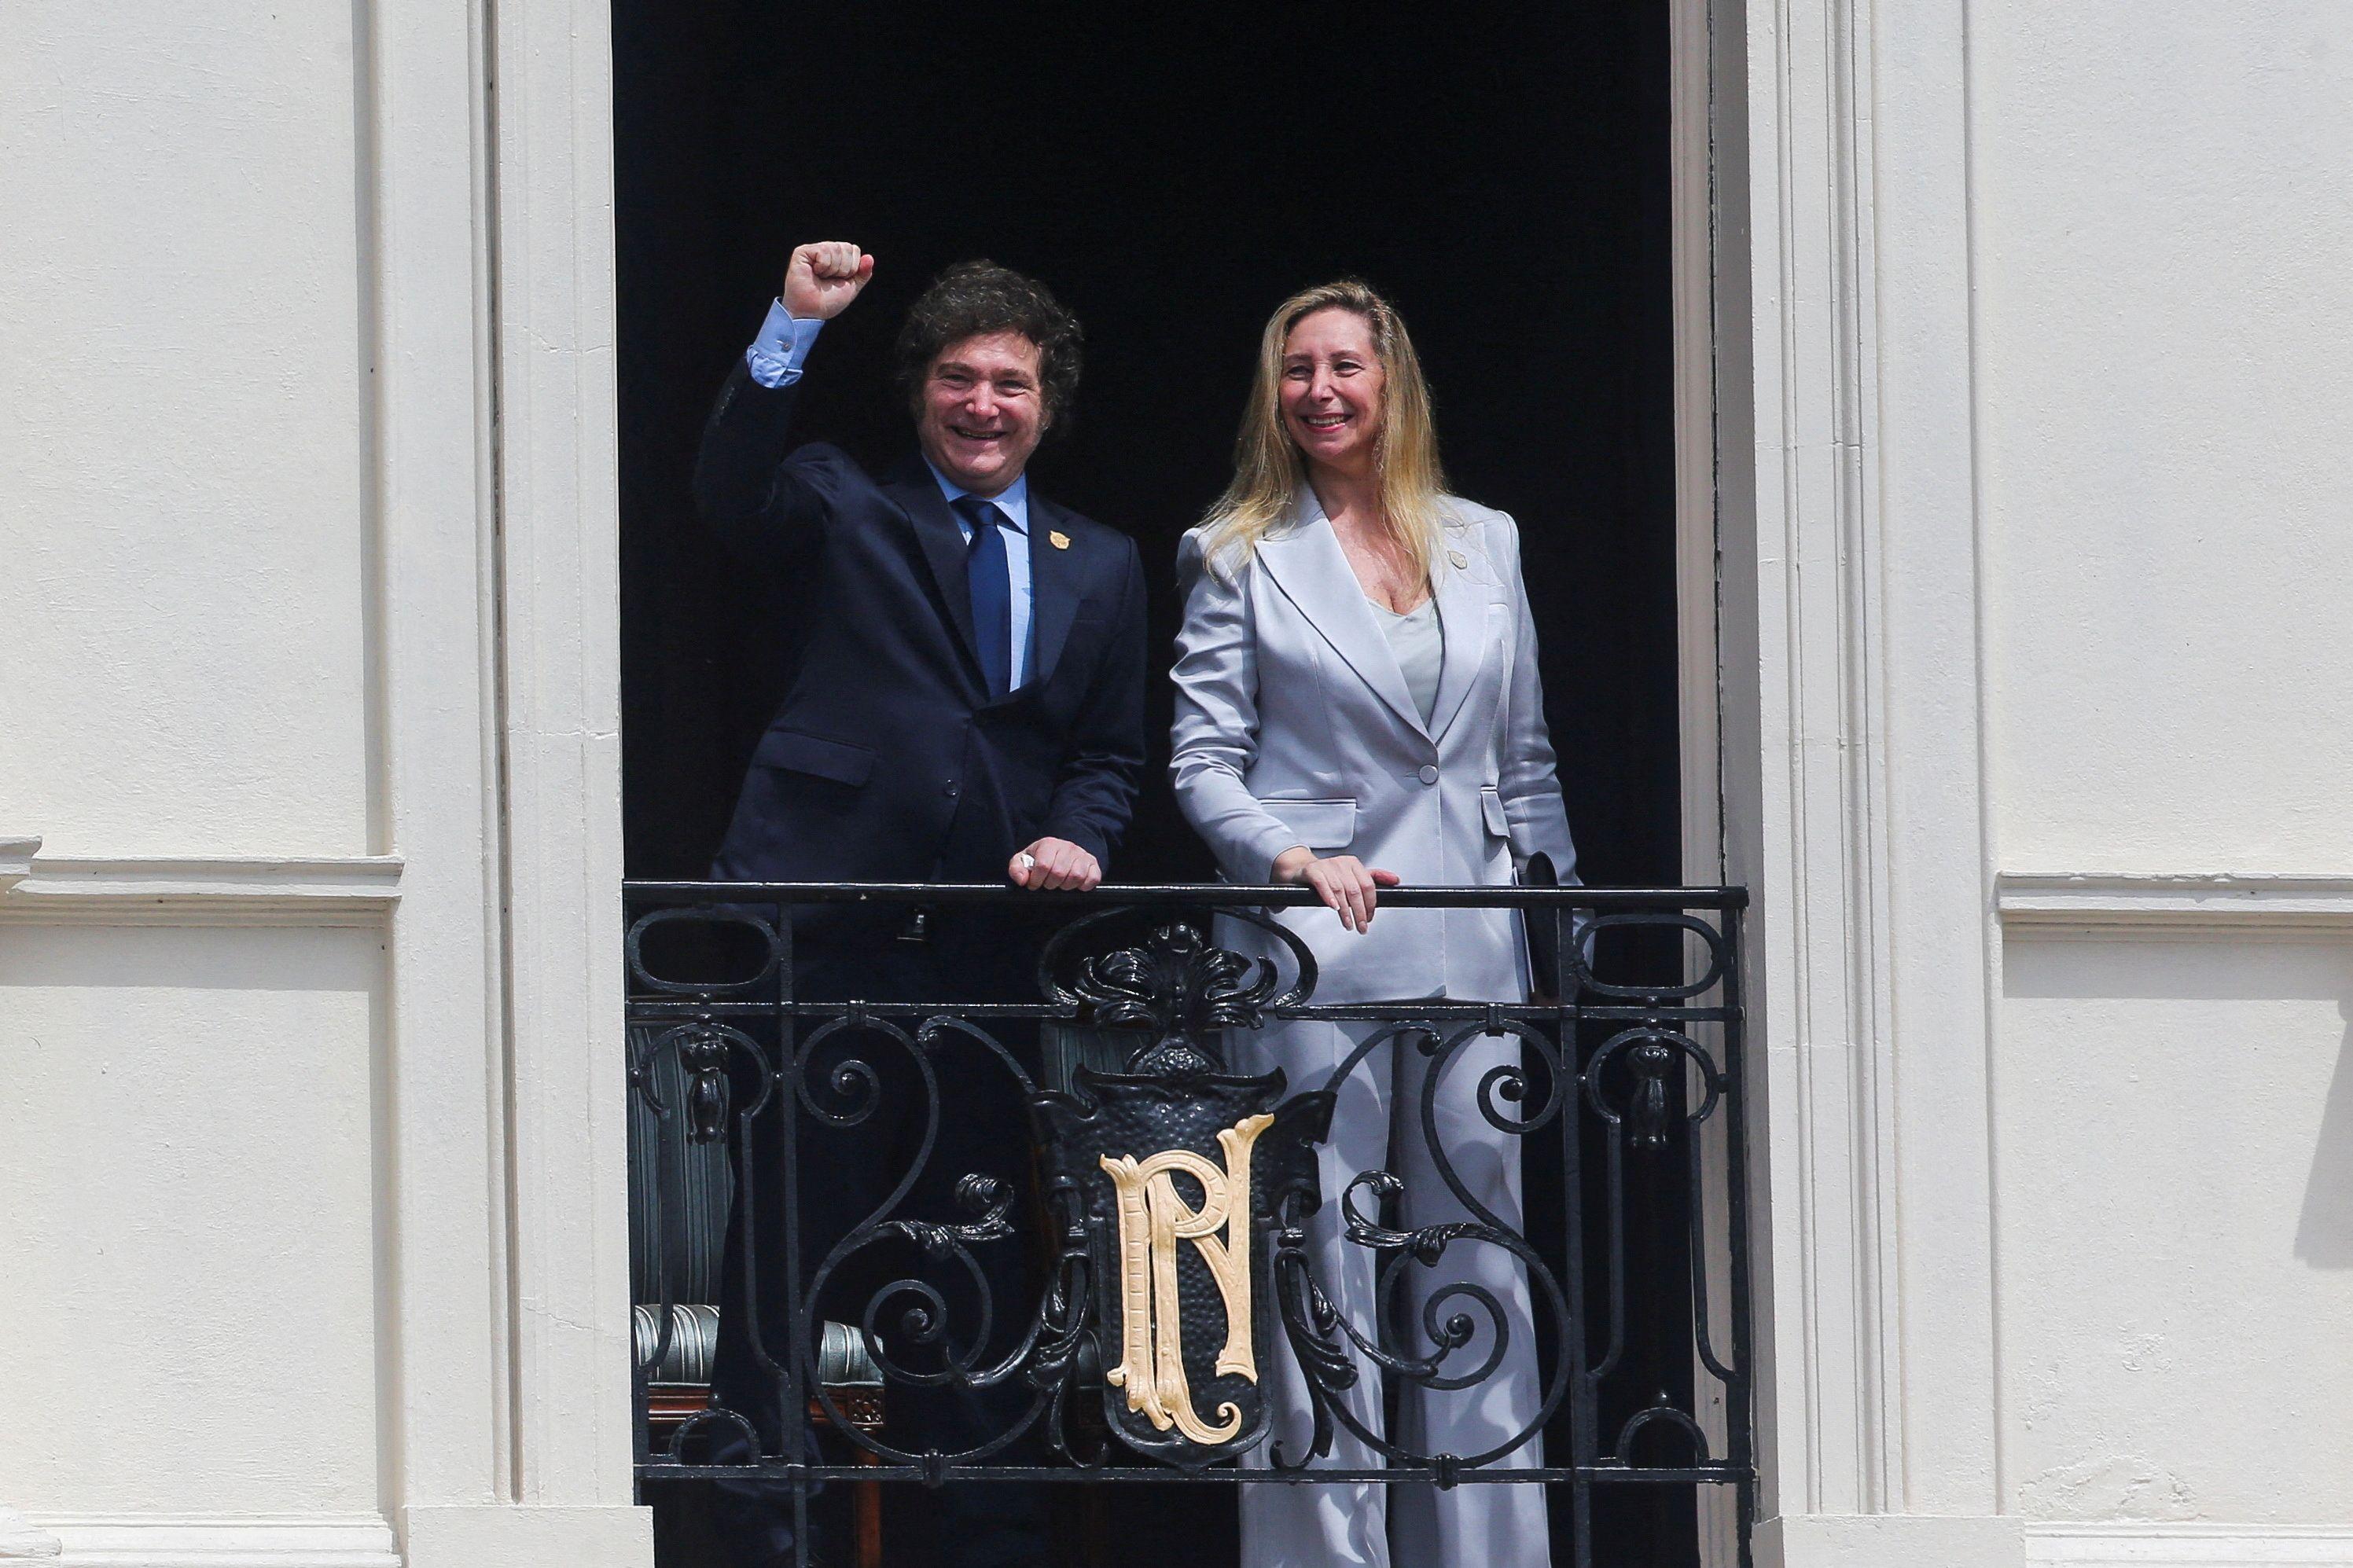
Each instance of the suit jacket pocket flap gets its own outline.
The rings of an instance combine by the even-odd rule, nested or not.
[[[1299,843],[1312,849],[1339,849],[1352,843],[1356,835],[1356,802],[1353,799],[1301,800],[1275,799],[1261,802],[1266,810],[1299,837]]]
[[[1492,788],[1482,788],[1480,793],[1480,802],[1485,826],[1490,834],[1501,837],[1509,837],[1509,823],[1506,810],[1498,790]]]
[[[871,777],[876,754],[869,749],[800,732],[779,730],[766,733],[755,752],[754,763],[811,774],[849,785],[861,785]]]

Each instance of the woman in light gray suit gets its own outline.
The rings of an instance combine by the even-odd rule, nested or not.
[[[1500,910],[1377,910],[1378,889],[1401,883],[1503,885],[1539,852],[1573,881],[1574,854],[1543,712],[1535,641],[1513,520],[1444,491],[1425,384],[1402,321],[1366,285],[1345,280],[1295,295],[1268,322],[1231,488],[1181,548],[1187,611],[1179,635],[1172,770],[1180,805],[1231,882],[1311,885],[1324,904],[1281,912],[1319,963],[1318,1003],[1428,997],[1525,1000],[1529,985],[1517,916]],[[1240,1503],[1247,1568],[1541,1568],[1549,1561],[1543,1489],[1533,1486],[1400,1487],[1387,1500],[1370,1485],[1245,1486]],[[1409,1321],[1426,1337],[1425,1303],[1474,1320],[1472,1341],[1446,1351],[1442,1373],[1474,1372],[1493,1352],[1494,1315],[1456,1284],[1477,1286],[1500,1302],[1507,1342],[1493,1373],[1462,1390],[1402,1389],[1395,1442],[1467,1458],[1509,1450],[1499,1467],[1540,1465],[1540,1439],[1512,1446],[1541,1406],[1526,1272],[1503,1247],[1457,1241],[1434,1266],[1407,1265]],[[1317,1279],[1360,1331],[1376,1336],[1375,1253],[1343,1238],[1339,1197],[1358,1173],[1386,1168],[1405,1181],[1404,1227],[1472,1218],[1433,1166],[1420,1124],[1425,1056],[1396,1041],[1360,1065],[1344,1084],[1322,1160],[1324,1206],[1310,1228]],[[1439,1135],[1456,1173],[1481,1206],[1511,1229],[1521,1226],[1519,1142],[1482,1116],[1477,1100],[1489,1069],[1519,1062],[1516,1038],[1480,1037],[1448,1061],[1436,1100]],[[1229,1047],[1238,1071],[1283,1070],[1296,1089],[1320,1088],[1373,1026],[1306,1022],[1236,1034]],[[1293,1458],[1304,1449],[1310,1408],[1288,1353],[1270,1357],[1277,1438]],[[1378,1370],[1363,1361],[1349,1409],[1369,1431],[1382,1430]],[[1342,1430],[1329,1466],[1377,1466],[1379,1456]],[[1272,945],[1241,922],[1226,922],[1220,941],[1247,952]],[[1441,1349],[1424,1336],[1405,1348],[1425,1357]]]

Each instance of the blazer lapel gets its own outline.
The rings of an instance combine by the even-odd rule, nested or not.
[[[1489,602],[1462,569],[1454,565],[1449,552],[1458,548],[1441,532],[1440,557],[1434,563],[1435,586],[1443,638],[1443,655],[1440,683],[1433,706],[1432,736],[1442,736],[1461,710],[1484,664],[1487,647]]]
[[[1024,689],[1041,686],[1052,674],[1070,631],[1079,596],[1079,564],[1075,549],[1054,547],[1054,536],[1069,537],[1061,510],[1042,499],[1033,486],[1029,493],[1029,556],[1032,584],[1032,651]]]
[[[1303,497],[1301,510],[1286,531],[1261,538],[1257,554],[1271,576],[1303,616],[1411,731],[1428,736],[1400,669],[1366,596],[1323,510],[1309,490]]]
[[[893,469],[881,488],[906,512],[938,589],[948,618],[975,672],[978,671],[976,639],[972,621],[966,563],[968,552],[963,533],[930,471],[919,457],[912,457]]]

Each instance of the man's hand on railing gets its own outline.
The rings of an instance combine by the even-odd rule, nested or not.
[[[1015,887],[1033,890],[1092,890],[1102,882],[1101,868],[1095,857],[1082,847],[1062,838],[1043,837],[1016,855],[1008,864],[1008,879]]]

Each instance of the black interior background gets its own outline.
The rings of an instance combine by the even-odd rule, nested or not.
[[[1078,419],[1032,470],[1046,493],[1138,539],[1152,582],[1151,661],[1165,669],[1176,622],[1175,542],[1222,488],[1261,324],[1293,289],[1351,272],[1387,290],[1408,320],[1434,386],[1444,456],[1454,488],[1519,520],[1556,747],[1585,880],[1612,886],[1679,881],[1672,538],[1667,9],[1659,0],[1402,8],[803,5],[778,0],[615,0],[627,865],[633,877],[699,877],[724,827],[749,749],[787,679],[773,627],[693,518],[688,474],[708,402],[756,328],[796,242],[848,237],[879,258],[876,280],[812,354],[799,430],[880,466],[911,438],[888,379],[888,347],[907,301],[946,263],[983,255],[1044,279],[1088,329]],[[1202,879],[1209,868],[1166,787],[1166,682],[1153,681],[1150,732],[1159,751],[1114,880]],[[1689,1494],[1650,1488],[1598,1515],[1597,1562],[1691,1561]],[[1686,1343],[1667,1331],[1631,1352],[1623,1401],[1688,1388]],[[1635,1314],[1671,1330],[1683,1310],[1678,1250],[1634,1257]],[[1152,1507],[1229,1532],[1222,1492],[1149,1488]],[[1531,1163],[1531,1224],[1557,1214],[1557,1181]]]

